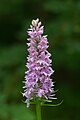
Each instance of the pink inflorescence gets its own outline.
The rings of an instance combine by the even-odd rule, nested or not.
[[[29,37],[27,40],[28,40],[27,46],[28,44],[28,50],[29,54],[27,58],[28,63],[27,61],[26,67],[29,69],[27,70],[29,71],[25,72],[25,86],[23,88],[25,89],[23,95],[24,96],[26,97],[27,104],[27,108],[29,105],[29,101],[36,98],[37,97],[43,98],[46,99],[55,99],[52,94],[54,91],[54,89],[52,87],[54,86],[51,78],[50,77],[53,73],[54,72],[51,67],[51,64],[52,60],[50,60],[50,58],[51,54],[47,51],[48,46],[48,42],[47,35],[45,36],[43,36],[44,27],[42,25],[41,27],[41,22],[39,22],[39,19],[35,19],[37,20],[32,20],[32,25],[30,25],[30,29],[28,29],[28,33]]]

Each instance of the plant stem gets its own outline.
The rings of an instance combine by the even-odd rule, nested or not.
[[[41,107],[39,98],[37,98],[36,103],[36,110],[37,120],[41,120]]]

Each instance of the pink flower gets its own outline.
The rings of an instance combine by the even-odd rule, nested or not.
[[[25,74],[25,83],[23,96],[27,97],[26,98],[27,103],[28,101],[27,105],[29,105],[29,101],[36,98],[37,97],[43,98],[46,99],[50,99],[48,98],[56,99],[53,97],[51,97],[54,90],[53,91],[53,86],[54,86],[51,78],[50,78],[54,71],[52,70],[51,65],[52,60],[50,60],[50,58],[51,54],[47,51],[48,45],[48,41],[47,36],[43,36],[43,30],[44,32],[43,28],[45,27],[41,26],[41,22],[39,22],[39,19],[37,19],[32,21],[32,25],[30,25],[30,29],[28,29],[28,33],[29,37],[28,40],[29,44],[28,42],[27,44],[29,48],[28,47],[29,56],[27,57],[27,61],[28,61],[26,65],[26,66],[28,69],[27,73],[26,71]]]

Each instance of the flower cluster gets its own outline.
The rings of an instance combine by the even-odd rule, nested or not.
[[[36,98],[37,97],[48,99],[55,99],[52,94],[54,91],[53,86],[54,86],[51,78],[50,77],[53,73],[54,72],[51,67],[51,64],[52,60],[50,60],[50,58],[51,54],[47,51],[48,46],[49,48],[47,36],[48,35],[44,36],[43,37],[44,26],[41,26],[41,22],[39,22],[39,19],[35,19],[37,20],[32,20],[32,25],[30,25],[30,29],[28,29],[28,33],[29,37],[27,40],[28,40],[27,46],[28,44],[28,50],[29,54],[27,58],[27,62],[26,66],[28,69],[26,73],[25,71],[25,83],[23,96],[27,97],[26,98],[27,103],[27,107],[29,105],[29,101]]]

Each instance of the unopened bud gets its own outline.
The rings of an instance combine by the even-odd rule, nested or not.
[[[32,20],[32,24],[35,28],[37,26],[39,19],[37,18],[36,20]]]

